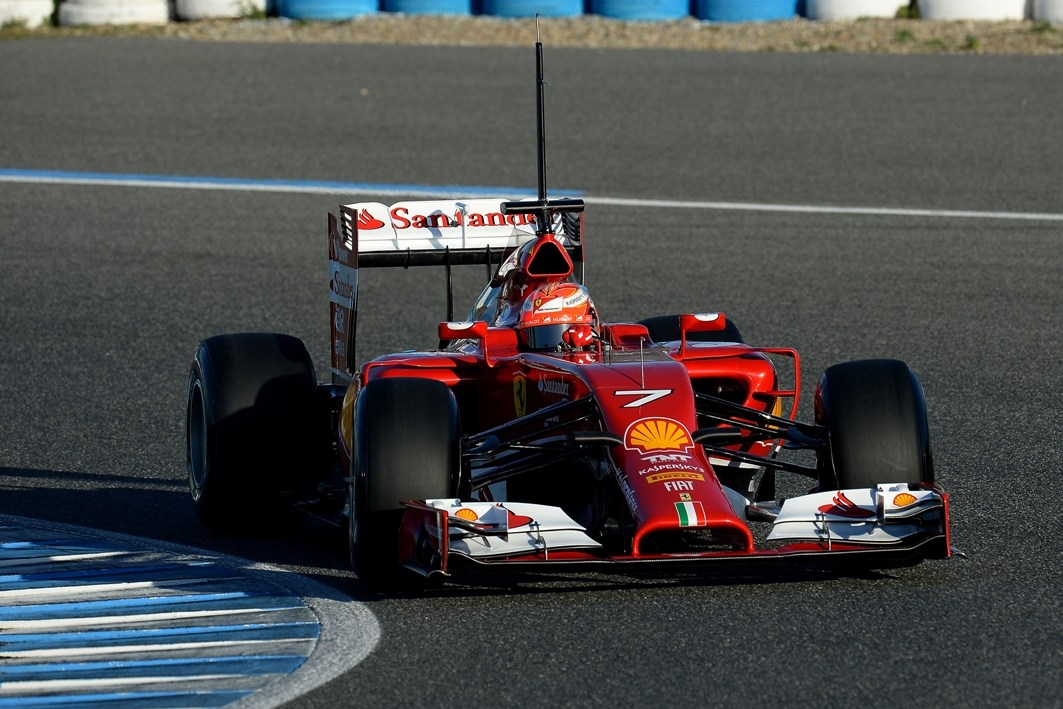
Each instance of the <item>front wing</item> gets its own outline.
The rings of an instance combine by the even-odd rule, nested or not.
[[[786,500],[777,512],[763,548],[748,551],[718,551],[639,554],[608,553],[587,531],[557,507],[516,502],[494,503],[441,499],[406,502],[399,540],[400,560],[405,567],[425,576],[449,576],[456,565],[482,570],[517,571],[627,571],[661,569],[736,568],[780,565],[877,568],[904,566],[951,555],[948,496],[937,488],[910,488],[906,483],[872,488],[815,493]]]

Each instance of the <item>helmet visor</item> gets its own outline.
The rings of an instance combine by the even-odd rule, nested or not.
[[[552,351],[557,349],[563,340],[563,333],[572,326],[571,322],[561,324],[551,324],[519,329],[519,336],[521,343],[526,349],[534,351]]]

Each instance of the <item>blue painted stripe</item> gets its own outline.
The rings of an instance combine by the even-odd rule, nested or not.
[[[536,194],[533,187],[457,185],[423,185],[392,183],[358,183],[312,180],[258,179],[200,176],[182,176],[130,173],[113,173],[46,170],[0,169],[0,181],[21,182],[38,182],[58,184],[87,184],[141,186],[199,189],[224,189],[258,191],[366,194],[424,196],[459,195],[469,197],[523,196]],[[581,190],[553,189],[553,193],[579,197]]]
[[[217,565],[207,562],[195,562],[197,563],[147,564],[139,564],[134,566],[120,567],[107,567],[45,572],[40,572],[0,575],[0,590],[5,585],[17,585],[21,588],[24,582],[32,582],[69,579],[82,579],[117,576],[142,575],[148,575],[163,571],[181,570],[194,568],[202,575],[204,569]],[[47,564],[45,568],[49,568],[55,565],[54,561]],[[226,573],[231,576],[231,572]]]
[[[10,542],[0,543],[0,549],[4,550],[9,549],[20,549],[44,547],[50,546],[49,544],[30,541],[20,541],[18,542]],[[68,543],[76,540],[69,540]],[[58,543],[63,543],[63,541],[59,541]]]
[[[76,672],[101,669],[109,670],[122,668],[127,669],[135,669],[161,667],[197,666],[206,663],[214,667],[227,664],[236,664],[248,662],[279,661],[284,662],[294,660],[301,662],[305,660],[303,655],[245,655],[223,656],[206,658],[194,657],[156,659],[148,660],[116,660],[81,662],[44,663],[20,665],[0,666],[0,675],[6,679],[11,675],[44,672]]]
[[[185,691],[163,692],[159,691],[145,692],[121,692],[85,694],[51,695],[47,696],[0,698],[0,709],[31,707],[38,709],[54,706],[59,707],[75,705],[105,705],[110,709],[119,709],[123,707],[141,707],[155,709],[163,709],[167,707],[184,707],[193,706],[207,708],[224,706],[251,694],[253,690],[217,690],[210,692],[193,692]]]
[[[3,634],[3,644],[6,651],[33,649],[52,649],[62,647],[79,647],[117,645],[133,642],[154,642],[173,639],[178,642],[193,642],[207,640],[219,640],[230,642],[241,639],[252,639],[282,637],[294,639],[316,638],[319,634],[319,627],[316,621],[307,621],[241,624],[219,626],[107,630],[72,632]]]
[[[57,551],[82,552],[86,549],[108,551],[126,551],[120,547],[112,545],[98,544],[76,539],[54,539],[56,540],[33,541],[21,541],[7,542],[0,544],[0,558],[6,558],[7,554],[2,554],[3,551],[14,551],[37,550],[44,552]]]
[[[149,660],[106,661],[79,663],[45,663],[0,667],[0,687],[3,683],[56,680],[62,672],[62,680],[83,679],[77,675],[91,675],[93,679],[134,678],[157,676],[161,673],[168,677],[185,677],[209,674],[238,674],[243,676],[256,675],[288,674],[300,666],[306,659],[303,655],[257,655],[214,657],[176,658]]]
[[[206,584],[215,584],[224,581],[240,584],[244,579],[235,572],[229,575],[212,577],[206,576],[193,577],[186,574],[158,574],[153,577],[133,578],[126,577],[117,578],[110,582],[107,577],[95,579],[86,579],[78,582],[58,584],[47,581],[40,581],[22,584],[18,589],[25,592],[49,590],[49,591],[64,590],[74,593],[78,592],[83,593],[87,590],[97,589],[101,586],[116,585],[149,584],[160,587],[174,586],[191,587]]]
[[[0,623],[13,620],[24,621],[41,619],[56,620],[65,618],[70,619],[87,616],[98,617],[107,615],[111,612],[128,613],[132,611],[152,611],[161,609],[167,612],[179,611],[186,607],[197,610],[240,610],[253,609],[265,611],[290,610],[304,608],[303,604],[289,596],[239,591],[221,593],[203,593],[171,596],[126,598],[72,602],[62,602],[0,607]]]

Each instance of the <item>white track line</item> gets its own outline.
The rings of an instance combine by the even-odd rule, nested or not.
[[[887,208],[867,207],[842,207],[838,206],[700,201],[687,201],[619,198],[584,196],[586,204],[623,207],[747,211],[811,214],[916,217],[986,219],[1044,221],[1063,222],[1063,214],[1011,212],[989,212],[964,210]]]
[[[0,182],[38,184],[136,187],[277,193],[288,193],[422,197],[457,197],[474,195],[515,195],[521,189],[510,187],[404,185],[303,181],[123,175],[118,174],[0,170]],[[804,214],[875,216],[1063,222],[1063,214],[1053,213],[867,207],[863,206],[850,207],[823,205],[627,198],[583,195],[578,191],[558,189],[552,192],[557,195],[570,193],[583,198],[587,204],[627,208],[657,208],[677,210],[706,210]]]

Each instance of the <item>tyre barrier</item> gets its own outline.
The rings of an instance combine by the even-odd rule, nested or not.
[[[825,21],[855,19],[866,17],[895,17],[899,9],[906,4],[901,0],[805,0],[806,6],[803,15],[809,19]]]
[[[864,17],[894,17],[904,4],[904,0],[172,0],[174,18],[184,20],[243,17],[258,14],[302,20],[340,21],[380,11],[407,14],[485,15],[510,18],[533,17],[570,17],[588,14],[623,20],[672,20],[690,17],[709,22],[785,21],[801,16],[814,21],[848,20]],[[1063,23],[1063,0],[917,0],[923,20],[1032,20]],[[65,26],[139,24],[165,24],[171,19],[169,0],[64,0],[58,7],[58,24]],[[0,24],[19,24],[31,28],[50,23],[53,10],[52,0],[0,0]]]
[[[1022,20],[1026,18],[1026,7],[1029,0],[918,0],[920,18],[924,20]]]
[[[735,22],[789,20],[798,15],[798,0],[694,0],[694,14],[697,19],[718,22]]]
[[[19,25],[29,28],[34,28],[51,23],[51,18],[54,8],[51,0],[0,0],[0,26],[9,25]]]
[[[373,13],[378,10],[378,0],[276,0],[276,11],[279,16],[299,20],[343,20],[366,14]]]
[[[528,17],[533,17],[537,14],[543,17],[569,17],[583,15],[583,0],[482,0],[482,14],[486,15],[511,18]]]
[[[67,0],[58,6],[59,25],[66,26],[90,25],[165,24],[170,20],[169,3],[165,0]]]
[[[386,12],[393,12],[409,14],[422,14],[469,15],[473,13],[472,0],[383,0],[381,9]]]
[[[690,16],[690,4],[688,0],[589,0],[589,14],[624,20],[664,20],[681,19]]]
[[[178,19],[185,20],[195,20],[217,18],[238,18],[266,12],[266,5],[265,0],[174,0],[174,11]]]
[[[1054,23],[1063,23],[1063,0],[1033,0],[1032,15],[1032,19],[1039,21],[1046,21]]]

